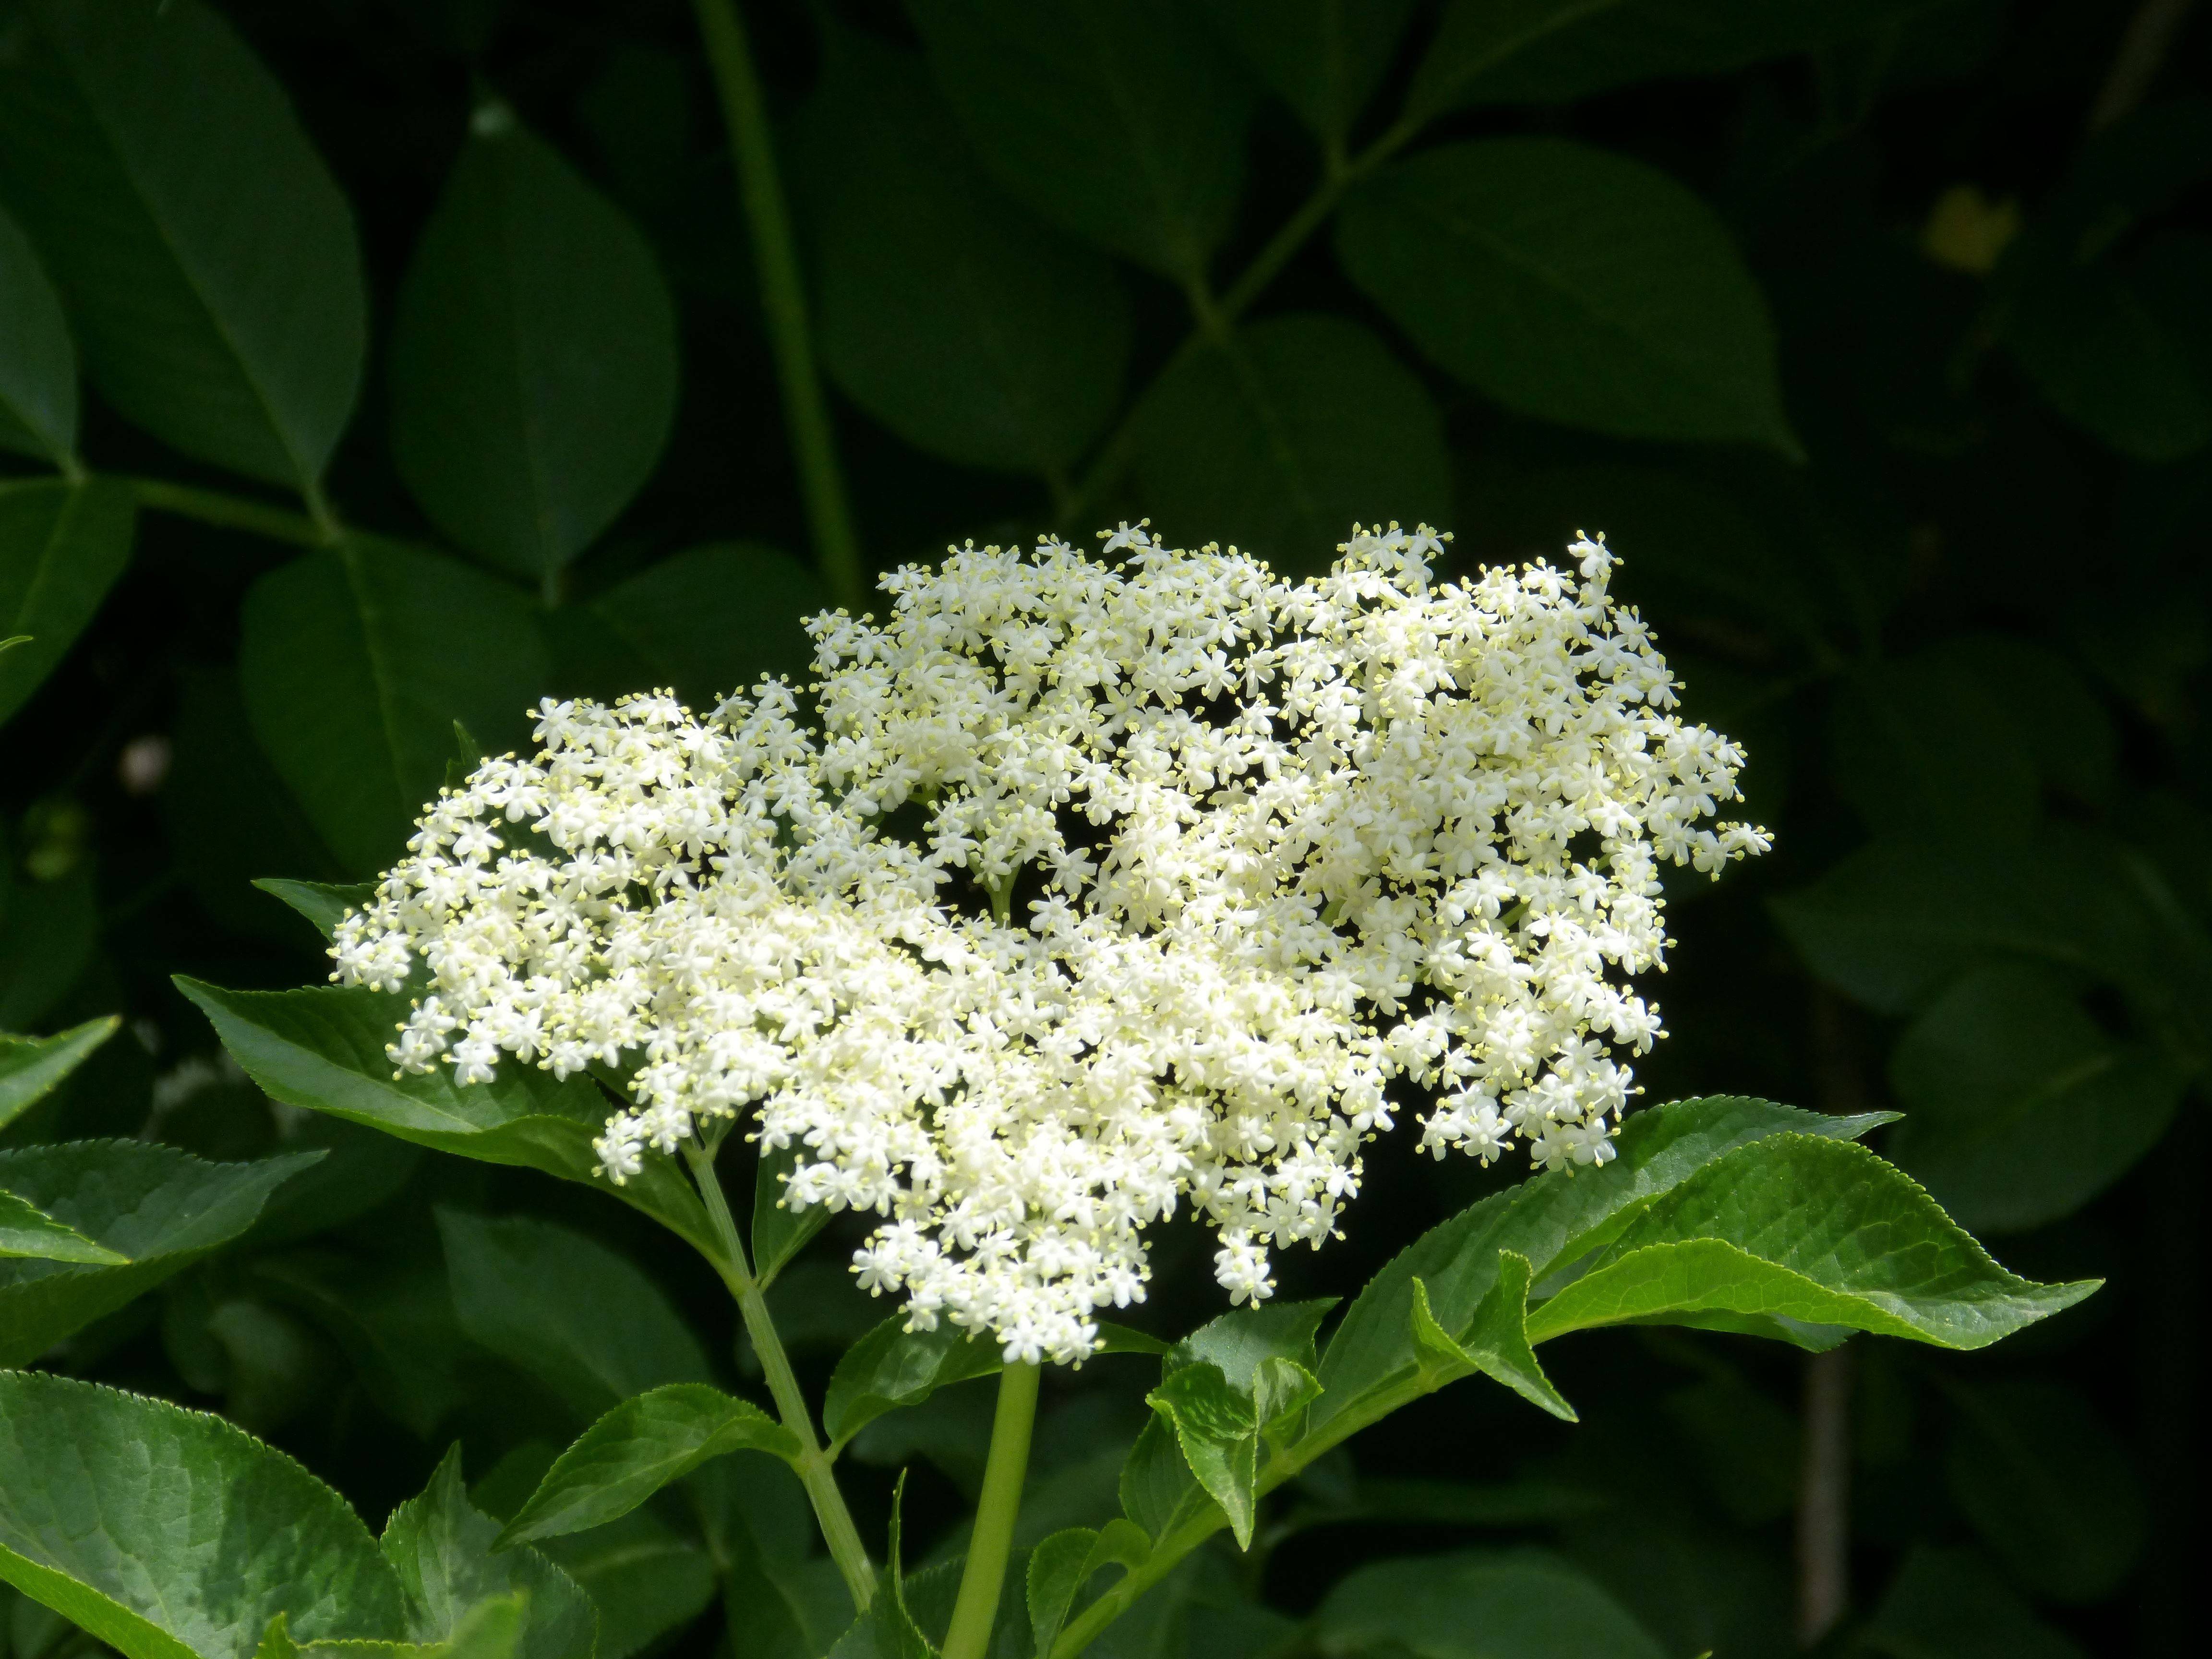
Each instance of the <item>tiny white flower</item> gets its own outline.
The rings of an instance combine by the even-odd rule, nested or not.
[[[1188,1206],[1218,1231],[1216,1277],[1237,1304],[1271,1296],[1273,1251],[1330,1237],[1360,1187],[1362,1144],[1394,1125],[1394,1085],[1435,1103],[1419,1119],[1423,1149],[1495,1159],[1522,1141],[1540,1166],[1601,1165],[1660,1017],[1628,984],[1664,960],[1661,861],[1710,870],[1767,848],[1764,830],[1707,820],[1737,793],[1738,747],[1674,715],[1674,684],[1642,621],[1608,598],[1613,556],[1599,538],[1577,539],[1566,571],[1540,564],[1438,583],[1434,532],[1357,530],[1328,575],[1292,585],[1236,550],[1170,550],[1142,524],[1114,532],[1098,558],[1050,539],[1030,551],[969,546],[886,576],[887,618],[817,616],[811,705],[774,679],[698,718],[665,694],[541,704],[534,755],[499,757],[429,806],[405,859],[335,934],[336,980],[384,988],[428,981],[388,1052],[403,1072],[451,1064],[460,1084],[488,1079],[503,1056],[569,1075],[594,1062],[631,1068],[633,1102],[594,1143],[604,1174],[619,1182],[739,1112],[763,1146],[800,1151],[783,1202],[881,1217],[853,1263],[864,1289],[903,1296],[910,1325],[993,1330],[1012,1358],[1080,1360],[1096,1347],[1095,1310],[1142,1302],[1149,1274],[1142,1230]]]

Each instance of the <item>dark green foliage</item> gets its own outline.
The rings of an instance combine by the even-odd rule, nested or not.
[[[1091,536],[1124,520],[1318,574],[1355,520],[1454,530],[1446,580],[1604,532],[1697,719],[1747,746],[1746,802],[1776,850],[1715,884],[1671,870],[1666,1026],[1607,1164],[1535,1176],[1412,1158],[1425,1101],[1406,1091],[1336,1242],[1280,1260],[1275,1300],[1225,1312],[1183,1217],[1158,1232],[1153,1278],[1084,1367],[1050,1374],[992,1659],[1258,1659],[1781,1657],[1801,1648],[1800,1512],[1819,1520],[1822,1455],[1847,1466],[1848,1609],[1816,1652],[1911,1659],[2168,1658],[2201,1647],[2203,1104],[2212,1043],[2212,21],[2203,9],[2059,0],[736,0],[766,98],[739,155],[694,7],[282,6],[258,0],[0,0],[0,1659],[790,1659],[932,1654],[948,1627],[988,1440],[999,1345],[857,1290],[855,1218],[778,1204],[798,1150],[719,1146],[728,1218],[668,1158],[614,1188],[591,1146],[620,1073],[395,1076],[386,1048],[414,994],[326,987],[324,940],[461,768],[528,744],[539,701],[666,688],[697,710],[812,661],[805,620],[953,541]],[[867,1614],[823,1551],[801,1478],[832,1462],[884,1584]],[[811,1462],[725,1291],[752,1276],[823,1445]],[[858,587],[819,512],[826,488],[859,526]]]

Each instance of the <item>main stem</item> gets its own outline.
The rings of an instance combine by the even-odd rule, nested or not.
[[[992,1438],[981,1498],[954,1609],[943,1648],[943,1659],[982,1659],[988,1650],[1000,1599],[1024,1481],[1041,1381],[1041,1368],[1034,1364],[1008,1363],[1002,1370]]]
[[[745,1329],[763,1366],[780,1421],[799,1442],[801,1450],[796,1467],[833,1559],[844,1579],[857,1611],[866,1611],[875,1591],[875,1571],[814,1429],[811,1416],[731,1216],[710,1152],[691,1145],[685,1152],[722,1252],[714,1264],[737,1302]]]
[[[777,171],[765,101],[744,26],[733,0],[694,0],[694,8],[725,118],[772,349],[776,360],[787,422],[817,559],[834,602],[857,611],[865,596],[857,538],[848,507],[825,398],[815,359],[808,311],[790,217]]]

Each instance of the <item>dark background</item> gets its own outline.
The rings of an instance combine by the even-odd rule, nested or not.
[[[2209,635],[2201,513],[2212,489],[2212,19],[2202,8],[2096,1],[981,7],[963,27],[944,5],[750,2],[859,555],[867,571],[928,558],[950,540],[1088,534],[1149,513],[1170,540],[1234,540],[1295,572],[1322,566],[1358,517],[1437,521],[1455,532],[1454,561],[1553,556],[1579,527],[1608,533],[1691,712],[1746,743],[1750,806],[1776,849],[1718,883],[1670,885],[1676,945],[1657,987],[1671,1033],[1640,1076],[1650,1097],[1759,1094],[1826,1110],[1898,1109],[1887,1153],[1919,1177],[2011,1267],[2045,1279],[2104,1275],[2103,1293],[2017,1340],[1965,1357],[1855,1340],[1841,1362],[1683,1332],[1585,1335],[1551,1368],[1584,1417],[1572,1430],[1468,1383],[1362,1437],[1271,1556],[1225,1564],[1195,1613],[1149,1651],[1263,1651],[1359,1562],[1529,1539],[1564,1550],[1635,1613],[1665,1651],[1779,1654],[1795,1648],[1808,1439],[1849,1443],[1849,1609],[1834,1650],[1917,1656],[2195,1652],[2203,1556],[2201,1115],[2211,911],[2203,709]],[[143,497],[128,562],[94,617],[6,727],[0,1028],[40,1033],[110,1011],[130,1030],[4,1139],[141,1134],[241,1157],[305,1133],[216,1062],[200,1018],[169,988],[173,972],[231,985],[295,985],[325,971],[311,933],[252,877],[357,881],[399,850],[404,808],[434,789],[454,718],[491,748],[526,737],[526,701],[672,683],[696,702],[763,670],[798,667],[796,617],[848,595],[819,560],[714,89],[689,9],[493,0],[229,0],[219,8],[280,84],[358,226],[368,346],[354,412],[322,488],[347,532],[399,538],[335,620],[295,563],[331,557]],[[218,1257],[70,1341],[50,1363],[224,1412],[301,1457],[374,1522],[459,1438],[472,1479],[566,1441],[576,1425],[518,1372],[471,1344],[447,1298],[434,1206],[538,1214],[590,1233],[651,1275],[743,1375],[732,1317],[705,1271],[615,1204],[510,1171],[363,1149],[347,1201]],[[442,211],[455,238],[481,237],[489,217],[533,211],[522,172],[440,209],[470,146],[471,112],[506,109],[599,204],[512,232],[547,292],[544,419],[569,424],[561,463],[610,507],[549,551],[514,551],[466,507],[512,457],[454,442],[510,417],[439,377],[465,376],[472,315],[432,264]],[[1422,1229],[1513,1173],[1374,1147],[1346,1239],[1282,1264],[1284,1295],[1346,1295]],[[926,1552],[980,1474],[988,1391],[956,1389],[871,1433],[854,1473],[864,1529],[908,1462],[909,1536]],[[1395,131],[1477,14],[1534,19],[1541,38],[1465,82],[1247,296],[1238,282],[1327,173]],[[112,351],[90,350],[77,447],[94,474],[176,481],[290,509],[174,429],[119,412]],[[1107,1358],[1054,1375],[1039,1455],[1074,1470],[1141,1421],[1145,1366]],[[66,215],[41,193],[37,135],[0,74],[0,200],[53,270],[65,309],[82,313]],[[830,1264],[780,1290],[812,1379],[872,1320]],[[1170,1230],[1144,1323],[1173,1335],[1214,1312],[1206,1239]],[[1329,15],[1371,67],[1335,135],[1298,90]],[[1441,173],[1479,153],[1522,183],[1453,196]],[[1177,211],[1125,199],[1131,155]],[[663,1638],[708,1652],[719,1620]]]

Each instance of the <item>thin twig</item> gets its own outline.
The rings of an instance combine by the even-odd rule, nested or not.
[[[339,533],[334,520],[322,524],[306,514],[222,491],[151,478],[131,477],[118,480],[129,487],[139,507],[168,514],[216,526],[241,530],[271,539],[306,547],[326,546]]]

